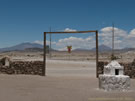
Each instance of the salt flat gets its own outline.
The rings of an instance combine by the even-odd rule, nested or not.
[[[52,60],[47,60],[47,76],[45,77],[40,76],[24,75],[10,75],[0,74],[0,101],[110,101],[120,101],[122,98],[122,101],[134,101],[135,97],[135,81],[133,78],[131,81],[131,89],[130,91],[120,92],[106,92],[98,89],[98,80],[95,76],[95,71],[96,65],[95,67],[95,62],[92,61],[88,62],[77,61],[77,62],[70,61]]]

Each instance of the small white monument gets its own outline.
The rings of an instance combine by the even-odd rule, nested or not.
[[[10,66],[10,59],[7,55],[6,57],[2,58],[0,61],[1,62],[3,66]]]
[[[120,91],[129,90],[130,86],[130,77],[125,75],[124,74],[124,67],[119,64],[116,60],[114,60],[106,66],[104,66],[104,74],[100,75],[99,76],[99,88],[102,89],[106,90],[107,91],[117,90]]]

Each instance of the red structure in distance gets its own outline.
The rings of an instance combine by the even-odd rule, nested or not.
[[[68,52],[69,53],[71,53],[72,46],[67,46]]]

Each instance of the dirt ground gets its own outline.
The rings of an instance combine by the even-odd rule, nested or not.
[[[131,87],[130,91],[120,92],[112,91],[114,92],[108,92],[101,90],[98,89],[98,80],[95,73],[96,71],[95,61],[87,62],[89,61],[75,61],[77,62],[71,61],[51,60],[47,60],[47,76],[45,77],[40,76],[24,75],[10,75],[0,74],[0,101],[134,101],[135,99],[135,81],[133,78],[131,81]]]

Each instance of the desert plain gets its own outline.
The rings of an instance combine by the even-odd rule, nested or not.
[[[98,87],[98,78],[96,78],[96,68],[95,53],[93,52],[74,52],[70,54],[66,52],[52,52],[51,56],[50,58],[50,54],[47,54],[47,61],[46,76],[30,75],[14,75],[0,74],[0,101],[134,101],[135,99],[135,79],[131,79],[131,86],[129,91],[113,91],[109,92],[101,90]],[[8,56],[10,57],[12,61],[43,61],[43,52],[6,52],[4,53],[0,53],[0,59],[4,56]],[[126,62],[130,62],[134,59],[135,53],[133,52],[128,52],[124,53],[116,53],[119,58],[118,61]],[[99,56],[99,60],[106,61],[110,61],[109,58],[111,53],[100,53]]]

